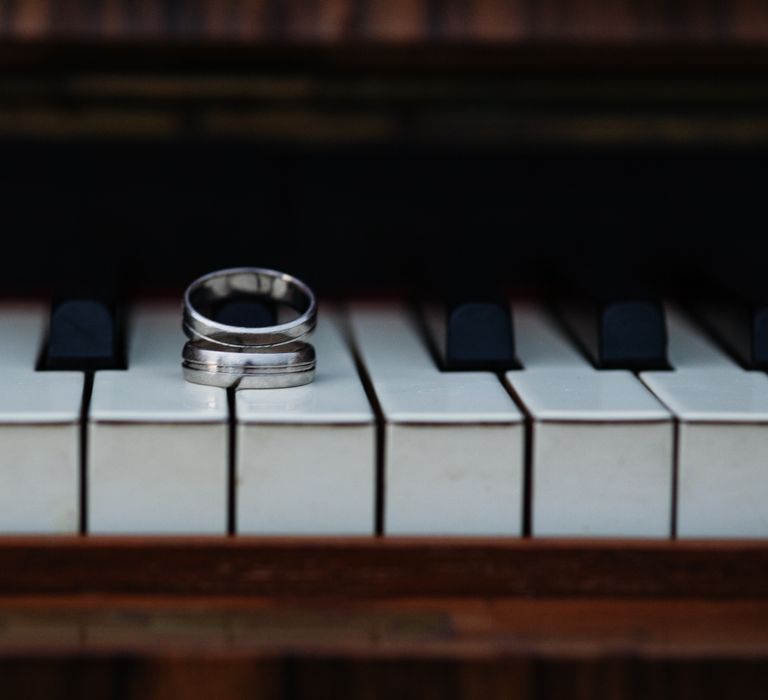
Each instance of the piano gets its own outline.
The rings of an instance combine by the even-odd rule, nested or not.
[[[764,697],[768,673],[768,398],[763,177],[768,163],[768,10],[759,2],[708,4],[384,0],[163,2],[0,0],[0,196],[4,249],[0,273],[0,658],[4,697],[394,697]],[[291,389],[234,391],[185,383],[181,371],[181,292],[195,276],[221,267],[251,264],[283,269],[306,280],[320,295],[316,382]]]

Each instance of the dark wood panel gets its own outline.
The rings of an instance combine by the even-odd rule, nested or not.
[[[160,539],[82,538],[9,538],[0,540],[0,596],[71,594],[172,595],[239,595],[315,599],[331,598],[360,599],[411,596],[492,597],[649,597],[768,598],[768,542],[542,541],[538,540],[336,539],[262,539],[258,538]]]
[[[0,32],[0,68],[4,74],[23,76],[81,74],[121,74],[125,72],[232,75],[269,74],[273,76],[299,72],[307,76],[330,75],[341,77],[366,75],[376,77],[404,72],[413,77],[490,75],[495,76],[598,75],[615,76],[652,74],[663,78],[684,75],[724,77],[764,75],[768,64],[768,41],[696,41],[681,39],[633,42],[591,41],[546,41],[540,39],[520,42],[442,41],[401,43],[352,41],[331,43],[266,41],[262,42],[237,42],[185,40],[171,41],[142,37],[135,39],[119,35],[107,42],[93,37],[55,36],[29,40]]]
[[[735,0],[731,2],[698,2],[670,3],[663,0],[610,0],[606,2],[575,2],[571,0],[396,0],[327,0],[323,2],[304,2],[300,0],[240,0],[140,2],[124,0],[0,0],[0,32],[8,36],[30,39],[57,37],[138,38],[154,40],[162,37],[241,41],[383,41],[406,42],[430,40],[522,42],[531,40],[651,42],[673,38],[695,41],[765,41],[768,37],[768,6],[759,0]]]
[[[508,698],[699,698],[733,696],[749,699],[763,697],[768,663],[768,542],[706,542],[299,539],[3,538],[0,542],[0,668],[4,697],[238,698],[259,695],[294,698],[399,697]]]
[[[614,598],[529,600],[524,598],[405,598],[374,600],[279,601],[273,598],[128,596],[68,597],[0,599],[0,659],[12,656],[168,655],[277,657],[294,655],[382,659],[405,658],[440,659],[539,658],[592,660],[613,657],[656,659],[768,659],[768,601],[671,600],[623,600]]]
[[[8,659],[0,663],[4,700],[73,699],[165,700],[172,697],[187,700],[226,700],[260,698],[288,698],[292,700],[392,700],[438,700],[502,700],[531,698],[537,700],[584,700],[588,698],[610,698],[614,700],[669,700],[673,698],[763,700],[768,679],[768,665],[744,661],[648,663],[614,659],[591,663],[529,660],[512,662],[499,660],[452,663],[444,661],[376,661],[353,659],[280,659],[276,660],[168,658],[164,659],[99,658],[84,660],[41,659],[25,660]]]

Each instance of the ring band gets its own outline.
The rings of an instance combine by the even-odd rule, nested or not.
[[[244,350],[275,346],[297,341],[310,333],[316,325],[317,305],[314,294],[306,284],[293,276],[277,271],[263,268],[243,267],[222,270],[207,274],[194,281],[185,291],[183,307],[183,330],[191,340],[200,340]],[[243,295],[263,297],[290,306],[300,314],[297,318],[285,323],[257,328],[251,328],[224,324],[213,320],[213,309],[220,303]]]
[[[310,383],[314,379],[316,363],[314,348],[309,343],[297,342],[284,344],[275,347],[263,348],[256,352],[230,351],[212,343],[197,340],[185,343],[182,355],[182,366],[185,379],[194,383],[227,388],[282,388],[298,386]]]

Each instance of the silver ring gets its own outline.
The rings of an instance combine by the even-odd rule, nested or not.
[[[314,294],[306,284],[293,276],[277,271],[262,268],[245,267],[222,270],[210,273],[195,280],[185,291],[183,307],[183,330],[191,340],[200,340],[244,350],[254,349],[280,345],[299,340],[310,333],[316,325],[317,305]],[[257,328],[234,326],[217,322],[210,317],[213,308],[217,303],[239,295],[260,296],[292,307],[300,314],[298,318],[282,324]]]
[[[312,382],[315,374],[316,361],[314,347],[308,343],[296,342],[261,349],[257,352],[229,351],[214,343],[196,340],[185,343],[182,355],[182,366],[185,379],[194,383],[226,388],[283,388],[303,385]]]

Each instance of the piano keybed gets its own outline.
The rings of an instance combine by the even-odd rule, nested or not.
[[[768,422],[768,378],[761,372],[742,369],[706,332],[674,305],[667,306],[670,370],[597,370],[546,308],[533,302],[515,302],[513,312],[518,368],[505,371],[442,371],[432,350],[429,327],[404,302],[355,303],[324,308],[315,341],[320,365],[315,383],[293,389],[228,391],[184,382],[178,358],[183,341],[177,303],[136,303],[127,320],[127,370],[41,371],[35,366],[45,343],[48,309],[40,304],[5,304],[0,310],[0,381],[3,385],[0,413],[0,532],[9,535],[223,535],[645,538],[765,538],[768,534],[768,481],[763,464]]]

